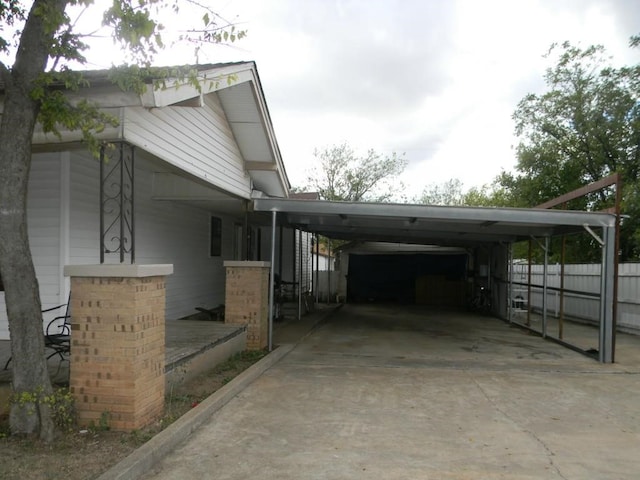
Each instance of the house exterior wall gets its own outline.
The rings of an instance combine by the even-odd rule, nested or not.
[[[62,177],[65,171],[63,164],[67,162],[65,153],[34,154],[30,174],[30,188],[28,194],[28,231],[36,274],[38,278],[41,298],[43,309],[66,303],[67,297],[60,287],[60,281],[62,277],[61,254],[61,236],[65,233],[61,229],[62,204],[65,198],[61,189],[65,181]],[[4,292],[0,292],[0,339],[9,339],[9,334]],[[65,312],[53,312],[45,318],[45,322],[58,315]]]
[[[128,107],[124,109],[123,132],[125,140],[147,151],[161,159],[178,168],[242,198],[249,198],[251,191],[250,177],[244,169],[244,162],[216,93],[205,95],[202,108],[174,106],[152,109],[140,107]]]
[[[222,261],[233,259],[234,245],[234,225],[239,219],[185,203],[152,200],[153,172],[167,167],[160,161],[138,154],[136,160],[135,198],[136,264],[174,264],[174,274],[167,279],[167,297],[166,319],[171,320],[193,313],[198,306],[210,308],[224,303],[225,275]],[[67,303],[70,282],[62,274],[63,265],[99,264],[99,162],[87,152],[62,152],[34,155],[30,177],[28,215],[30,241],[44,308]],[[222,256],[209,257],[211,215],[222,219]],[[0,339],[9,339],[8,323],[4,301],[4,293],[0,291]],[[119,263],[119,258],[106,256],[105,263]],[[43,322],[48,323],[50,317],[45,317]],[[53,312],[51,318],[61,313]]]
[[[174,274],[167,279],[167,305],[166,316],[169,320],[193,313],[197,306],[210,308],[224,302],[224,277],[223,260],[232,259],[234,223],[238,219],[180,202],[152,200],[153,172],[164,168],[161,162],[137,154],[136,163],[135,200],[136,264],[161,264],[170,263],[174,265]],[[99,201],[97,193],[99,188],[99,162],[85,156],[72,163],[72,227],[71,264],[99,263]],[[222,255],[218,257],[209,257],[211,216],[220,217],[223,223],[222,246]],[[114,254],[111,258],[107,255],[104,263],[116,263],[120,260]],[[77,190],[74,185],[84,185]]]

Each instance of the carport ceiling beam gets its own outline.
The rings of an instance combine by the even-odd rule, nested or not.
[[[318,216],[333,216],[346,215],[350,217],[397,218],[412,218],[428,220],[463,221],[507,223],[513,225],[523,224],[545,226],[574,226],[581,227],[586,223],[592,227],[613,226],[615,221],[615,216],[606,213],[571,211],[506,208],[465,207],[387,204],[359,202],[338,202],[267,198],[254,199],[254,210],[259,211],[277,211]]]
[[[584,227],[584,228],[596,241],[602,248],[605,244],[605,243],[603,239],[587,225],[586,224],[582,226]]]
[[[531,234],[530,238],[537,243],[540,248],[541,248],[543,252],[547,252],[548,248],[547,247],[547,241],[549,237],[550,236],[545,236],[545,244],[544,244],[538,240],[538,238],[532,235]]]

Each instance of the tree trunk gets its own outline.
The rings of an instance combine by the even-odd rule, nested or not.
[[[67,2],[62,0],[35,0],[22,33],[15,63],[11,71],[2,68],[2,77],[5,83],[4,104],[0,126],[0,269],[3,279],[11,342],[13,383],[13,390],[17,400],[11,405],[10,420],[12,433],[38,433],[44,441],[53,440],[54,430],[50,406],[35,399],[52,392],[45,354],[40,295],[27,234],[27,188],[31,159],[31,143],[39,108],[39,103],[30,96],[39,77],[45,70],[54,33],[36,12],[46,11],[50,14],[63,13]]]

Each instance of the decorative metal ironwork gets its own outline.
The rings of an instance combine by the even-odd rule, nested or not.
[[[100,153],[100,263],[105,263],[105,255],[118,255],[120,263],[124,263],[127,255],[133,265],[135,261],[134,208],[134,161],[135,157],[134,146],[124,142],[101,146]]]

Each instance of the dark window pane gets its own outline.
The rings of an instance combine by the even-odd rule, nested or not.
[[[210,256],[221,256],[222,244],[222,222],[220,218],[216,217],[211,217],[210,249]]]

